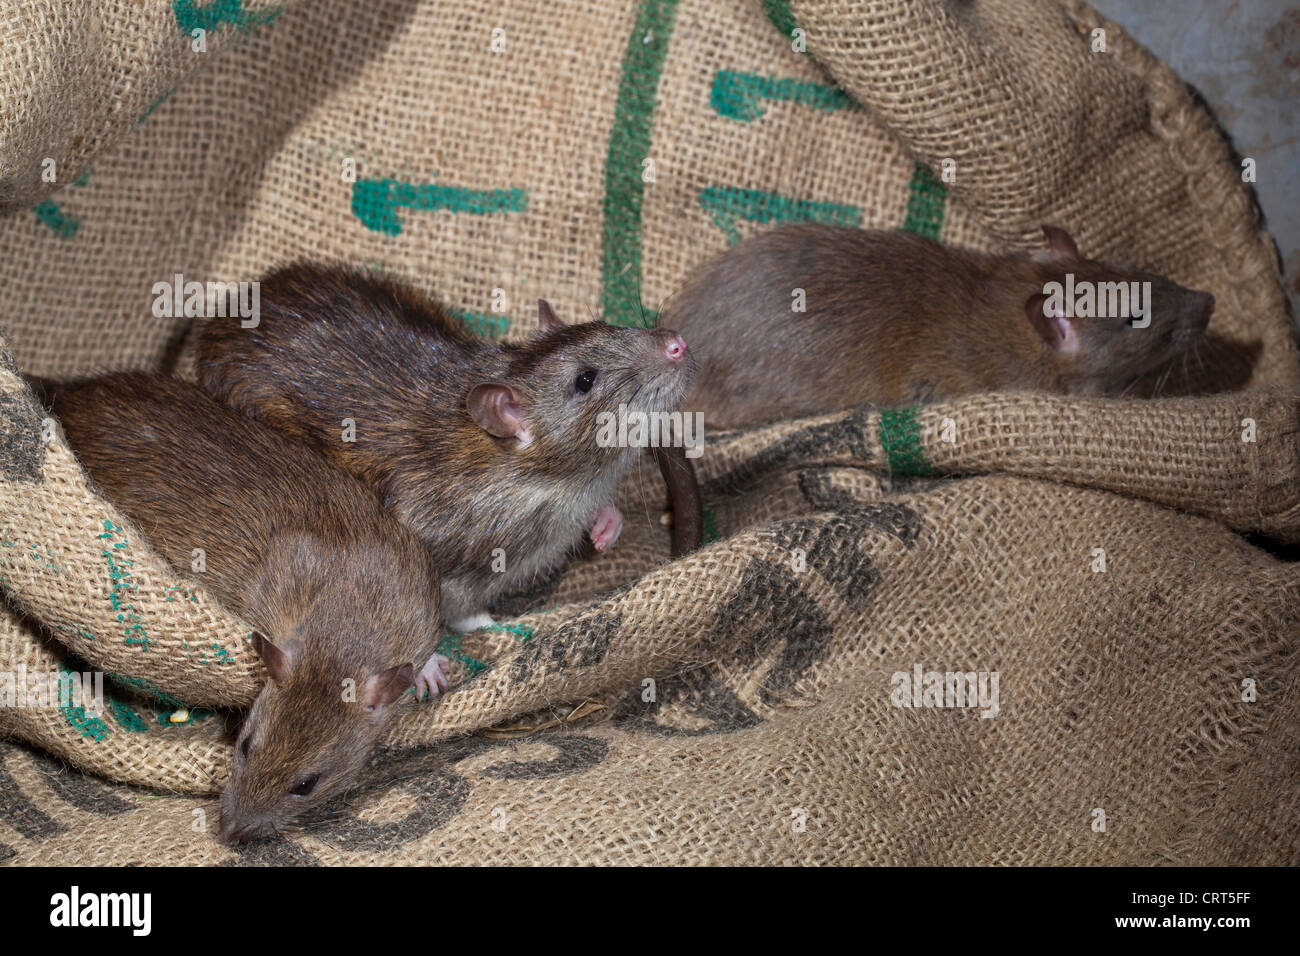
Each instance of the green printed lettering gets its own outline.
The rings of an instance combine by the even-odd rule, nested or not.
[[[391,235],[399,235],[403,226],[396,213],[400,207],[424,211],[442,210],[480,215],[526,211],[527,205],[527,192],[521,189],[475,190],[466,188],[433,184],[415,184],[391,179],[359,180],[353,184],[351,209],[354,215],[369,229]]]
[[[279,6],[261,11],[248,11],[243,8],[243,0],[217,0],[201,5],[195,0],[173,0],[172,11],[179,27],[186,36],[191,36],[194,30],[200,29],[210,33],[223,23],[232,25],[242,31],[248,31],[254,27],[273,23],[281,11]]]
[[[105,705],[107,710],[122,729],[131,732],[143,732],[147,730],[148,726],[142,718],[125,702],[109,696]]]
[[[741,237],[736,224],[738,220],[762,223],[775,222],[817,222],[856,227],[860,225],[860,214],[858,208],[847,205],[790,198],[771,192],[730,187],[707,187],[700,192],[700,204],[733,245],[739,242]]]
[[[860,109],[859,105],[842,89],[826,84],[796,79],[725,71],[717,72],[710,99],[713,109],[721,116],[750,123],[763,115],[762,99],[796,103],[829,112],[841,109]]]
[[[73,237],[81,227],[81,221],[76,217],[63,212],[58,205],[51,200],[46,199],[32,209],[38,220],[61,238],[68,239]]]
[[[506,315],[483,313],[474,313],[457,309],[447,308],[447,313],[461,322],[474,333],[485,337],[498,338],[504,336],[509,327],[510,321]]]
[[[946,203],[946,187],[924,163],[917,161],[908,187],[909,191],[905,217],[902,229],[937,241],[944,220]]]
[[[101,549],[101,554],[105,559],[108,567],[110,583],[110,602],[118,620],[124,623],[125,644],[148,648],[152,643],[138,613],[129,599],[130,594],[137,589],[130,570],[134,566],[134,562],[121,553],[115,557],[110,550]],[[108,520],[104,520],[105,532],[97,535],[98,539],[111,541],[121,529],[116,527]],[[129,549],[129,543],[125,539],[112,544],[113,549]]]
[[[59,708],[60,712],[66,721],[83,736],[99,741],[103,740],[110,734],[110,728],[102,719],[89,715],[86,711],[85,706],[74,706],[70,703]],[[65,663],[60,663],[59,670],[61,675],[67,675],[79,680],[81,676],[68,668]]]

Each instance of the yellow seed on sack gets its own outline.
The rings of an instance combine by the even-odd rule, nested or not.
[[[170,723],[185,723],[189,718],[189,713],[187,709],[182,708],[173,712],[169,718]]]
[[[660,521],[661,525],[668,527],[672,527],[674,523],[674,515],[673,511],[669,510],[664,512],[661,514]]]

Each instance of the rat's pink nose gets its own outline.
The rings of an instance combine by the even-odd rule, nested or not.
[[[686,343],[680,335],[675,335],[667,341],[665,348],[665,353],[669,360],[673,362],[679,362],[684,361],[687,351]]]

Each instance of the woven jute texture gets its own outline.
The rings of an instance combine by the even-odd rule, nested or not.
[[[1300,372],[1272,247],[1228,146],[1176,76],[1082,2],[627,2],[109,3],[15,0],[0,11],[0,409],[0,673],[104,672],[105,708],[0,706],[0,859],[18,863],[1300,863],[1300,570],[1242,536],[1300,543]],[[59,377],[141,367],[192,376],[193,320],[154,317],[155,282],[250,279],[297,256],[345,261],[397,275],[439,298],[480,333],[517,337],[533,326],[539,294],[567,318],[645,323],[700,261],[774,222],[808,219],[910,231],[978,249],[1033,248],[1042,222],[1070,227],[1086,254],[1131,262],[1217,296],[1210,339],[1151,401],[994,394],[913,409],[859,409],[709,438],[699,467],[707,546],[670,563],[662,481],[648,462],[622,488],[625,534],[611,553],[581,562],[499,609],[497,627],[445,640],[454,688],[436,704],[405,703],[361,790],[281,838],[234,851],[215,842],[216,794],[230,769],[230,728],[265,678],[239,622],[192,577],[168,567],[91,482],[18,373]],[[995,693],[971,706],[926,696],[923,685],[952,671]]]

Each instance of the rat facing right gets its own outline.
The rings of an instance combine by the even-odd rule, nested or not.
[[[1046,252],[991,255],[938,244],[913,234],[806,223],[778,227],[747,239],[704,266],[665,307],[662,320],[690,340],[697,364],[696,389],[682,402],[685,412],[702,411],[711,427],[736,427],[829,412],[863,403],[890,406],[943,400],[975,392],[1036,390],[1082,396],[1121,396],[1189,354],[1207,328],[1215,298],[1162,277],[1084,258],[1066,230],[1044,225]],[[1088,315],[1049,293],[1054,282],[1066,289],[1094,290],[1101,314]],[[1129,308],[1110,308],[1122,293]]]
[[[514,344],[478,338],[415,290],[384,278],[338,267],[300,264],[274,271],[261,284],[262,319],[255,329],[217,321],[206,326],[199,345],[199,382],[217,400],[313,448],[374,489],[387,509],[423,541],[442,573],[442,611],[452,629],[466,632],[493,622],[485,613],[493,598],[530,585],[558,565],[586,532],[599,552],[612,546],[623,524],[613,501],[618,484],[640,455],[640,448],[604,446],[600,438],[604,416],[665,413],[675,409],[687,387],[691,365],[685,342],[672,330],[617,327],[597,321],[565,326],[544,301],[539,303],[540,330],[525,342]],[[356,432],[341,440],[341,425],[350,419]]]

